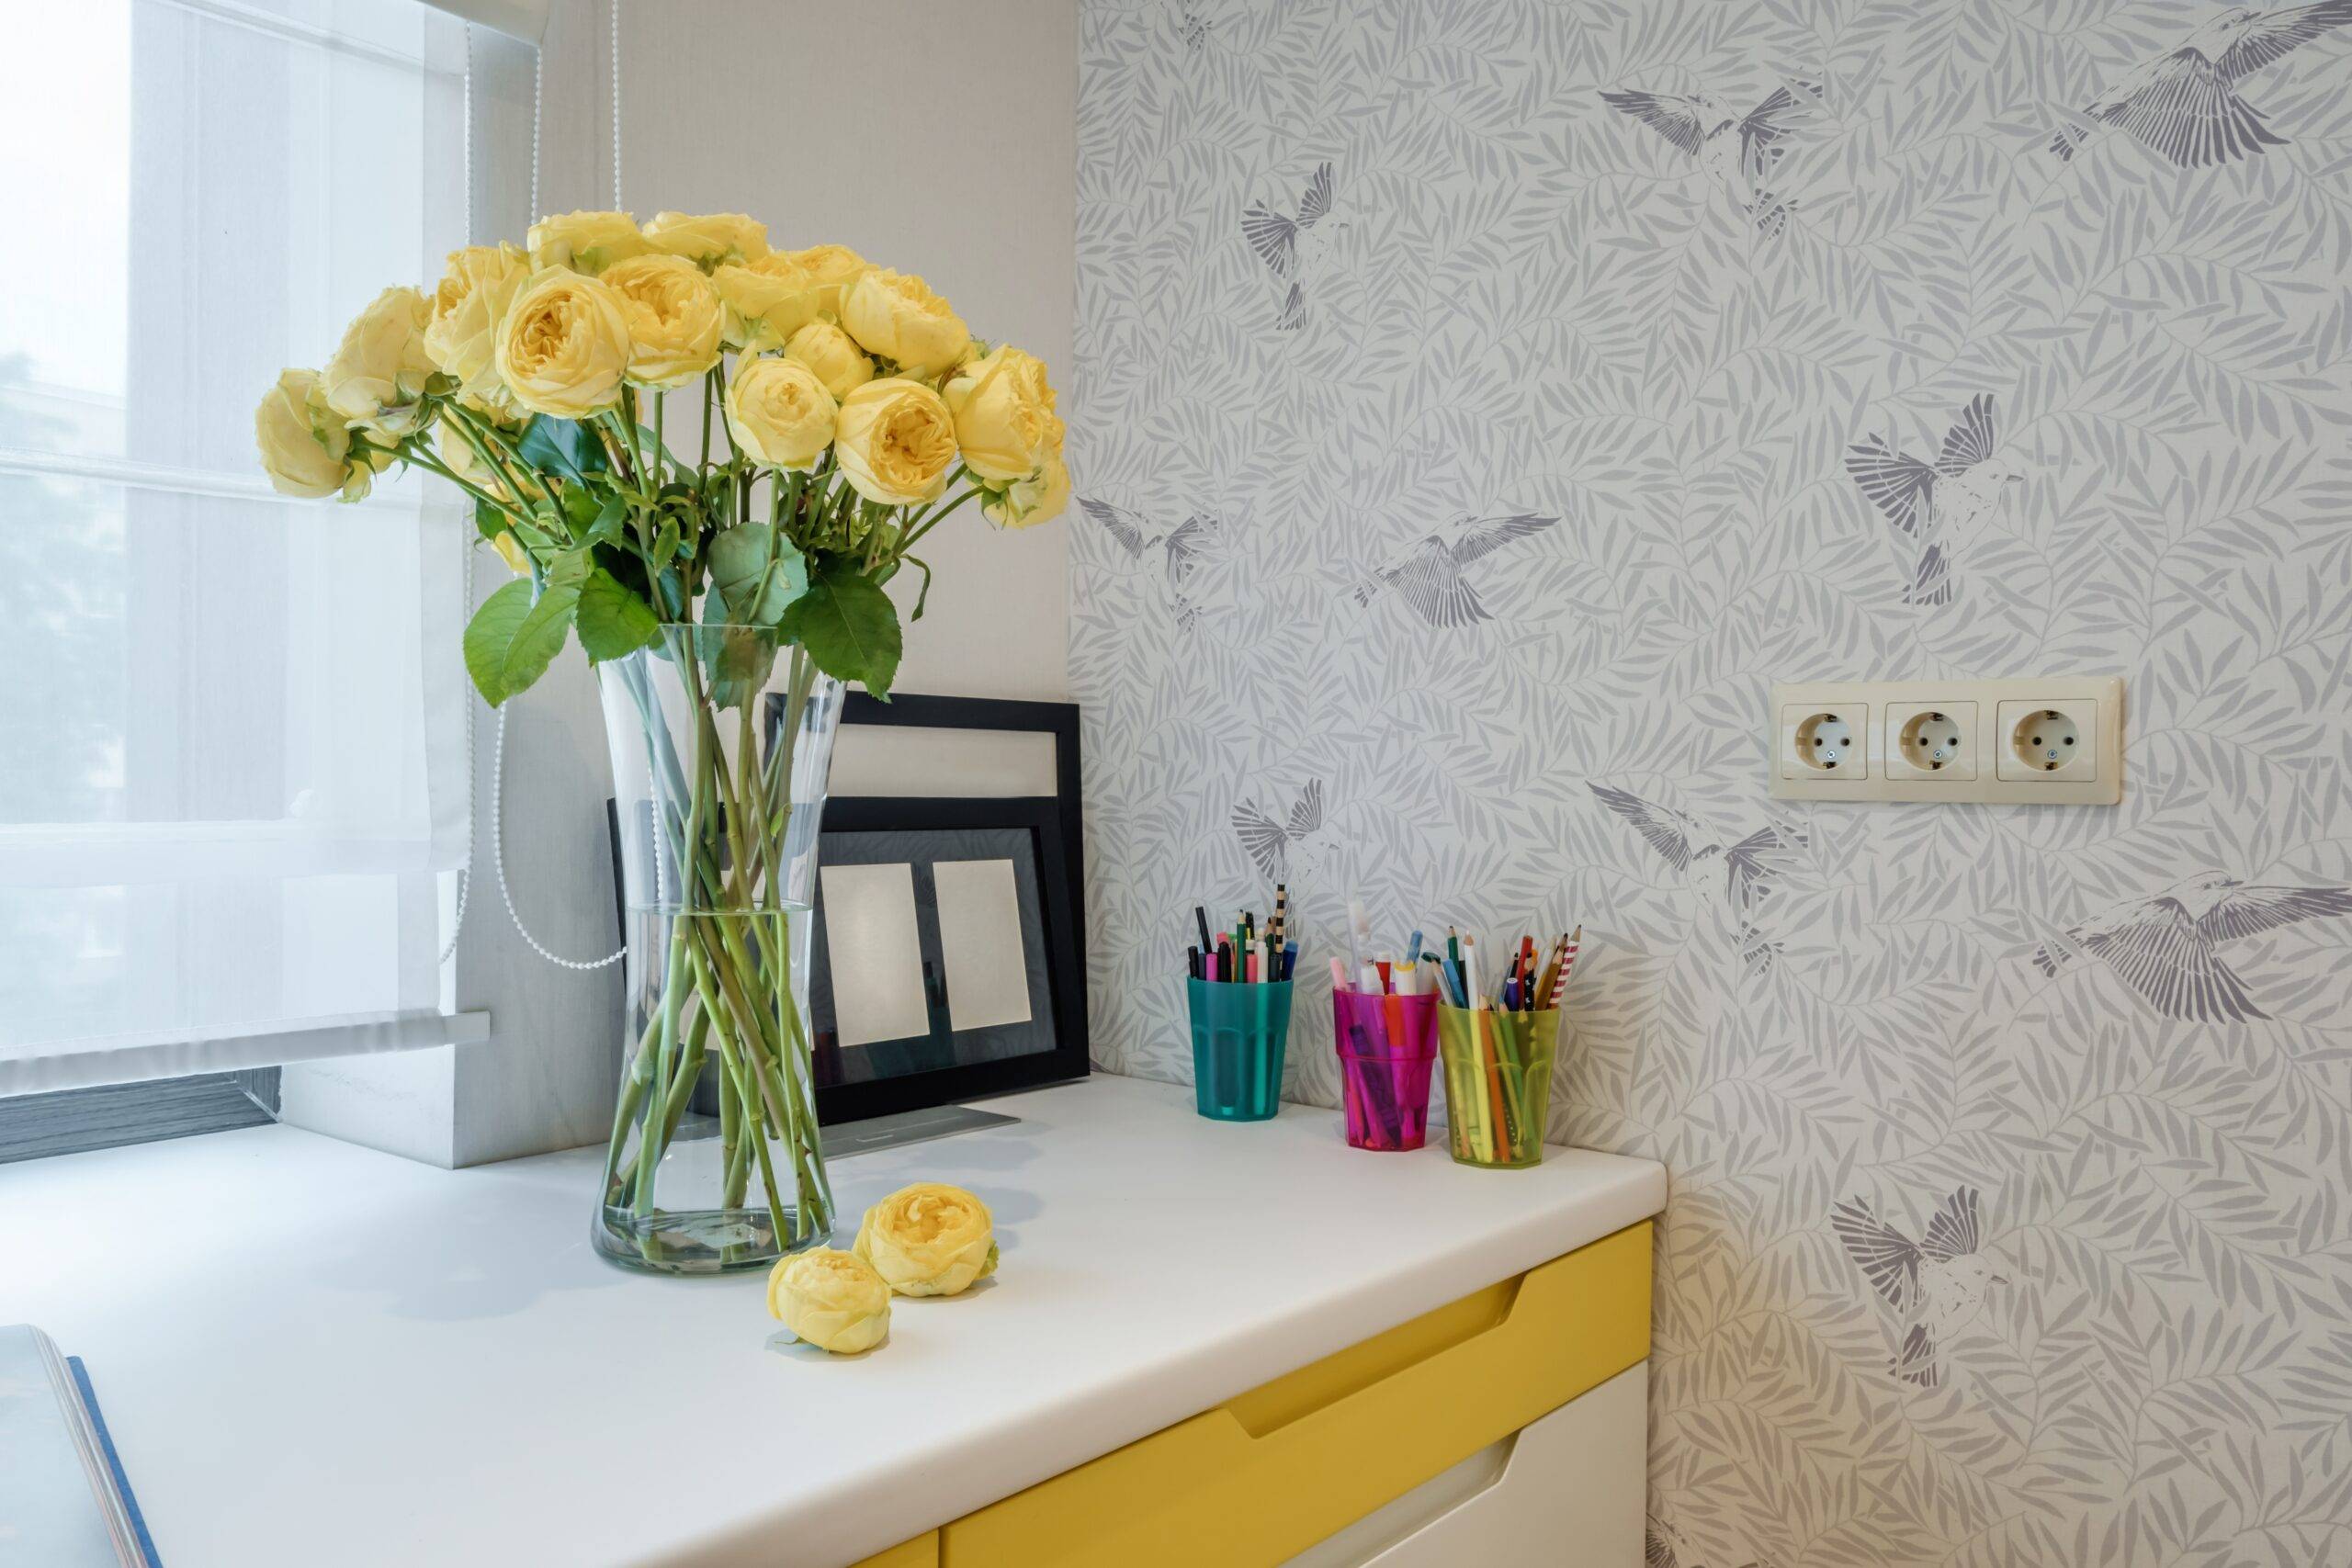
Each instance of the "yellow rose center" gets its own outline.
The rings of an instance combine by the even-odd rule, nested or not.
[[[944,470],[953,460],[956,450],[952,434],[922,401],[910,398],[899,400],[884,413],[875,447],[876,468],[927,478]]]

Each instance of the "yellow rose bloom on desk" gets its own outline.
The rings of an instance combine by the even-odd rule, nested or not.
[[[857,1256],[867,1260],[896,1293],[910,1296],[956,1295],[993,1272],[998,1261],[991,1213],[984,1202],[967,1190],[943,1183],[917,1183],[892,1193],[867,1210],[853,1247]]]
[[[853,1254],[831,1248],[817,1248],[782,1258],[772,1269],[767,1287],[770,1314],[803,1340],[830,1352],[846,1354],[866,1350],[880,1343],[888,1331],[891,1290],[872,1266]]]

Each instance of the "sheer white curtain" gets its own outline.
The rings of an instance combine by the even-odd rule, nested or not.
[[[256,469],[251,411],[282,367],[322,364],[349,318],[387,284],[432,281],[468,228],[464,24],[411,0],[78,0],[75,5],[13,6],[0,88],[16,127],[0,143],[0,189],[13,237],[0,251],[0,1094],[192,1072],[447,1039],[438,957],[454,878],[467,853],[466,701],[457,650],[468,524],[446,487],[390,476],[357,507],[280,501]]]

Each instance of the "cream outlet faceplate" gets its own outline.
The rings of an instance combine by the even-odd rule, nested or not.
[[[1878,802],[1970,802],[2112,805],[2121,798],[2123,685],[2119,677],[2049,677],[2027,679],[1789,683],[1772,687],[1770,794],[1777,798]]]

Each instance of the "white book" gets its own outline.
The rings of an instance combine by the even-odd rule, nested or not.
[[[89,1395],[87,1381],[40,1328],[20,1325],[0,1327],[0,1568],[157,1568],[137,1507],[122,1484],[110,1444]]]

